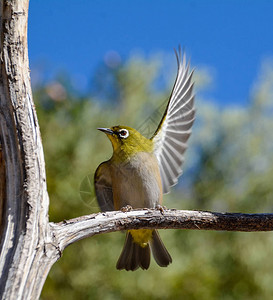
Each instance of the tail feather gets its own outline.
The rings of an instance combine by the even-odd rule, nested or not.
[[[144,248],[138,245],[139,257],[139,266],[143,269],[145,270],[149,268],[150,264],[150,246],[148,245],[145,247]]]
[[[144,248],[134,242],[131,234],[127,232],[126,237],[125,243],[123,249],[116,265],[116,268],[119,270],[124,269],[128,271],[130,270],[133,271],[139,268],[140,267],[143,269],[148,269],[150,264],[150,248],[148,244],[145,248],[144,246]]]
[[[159,235],[157,230],[153,230],[152,237],[151,246],[153,255],[155,260],[159,266],[164,267],[168,266],[172,261],[172,259],[169,253],[163,243]]]
[[[116,268],[119,270],[124,269],[128,271],[130,270],[133,271],[140,267],[145,270],[149,268],[150,264],[150,248],[149,244],[151,245],[153,255],[156,261],[159,266],[164,267],[168,266],[172,261],[171,257],[160,238],[158,232],[155,230],[153,230],[152,235],[152,239],[147,246],[142,247],[138,244],[134,242],[133,238],[130,232],[127,232],[125,241],[123,249],[116,265]]]

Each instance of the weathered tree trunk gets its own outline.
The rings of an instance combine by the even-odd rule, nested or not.
[[[1,227],[0,288],[0,299],[38,299],[42,289],[44,282],[51,267],[61,255],[62,251],[70,244],[82,239],[96,234],[127,229],[150,228],[169,228],[244,231],[266,231],[273,230],[273,214],[226,214],[194,211],[158,210],[144,210],[124,212],[113,212],[103,213],[86,216],[56,224],[48,222],[48,207],[49,203],[46,184],[44,157],[39,128],[31,92],[27,46],[27,34],[28,0],[1,0],[0,5],[0,32],[1,36],[0,53],[0,176],[0,223]]]
[[[1,4],[1,20],[0,24],[1,40],[1,51],[0,90],[1,107],[0,116],[1,143],[5,166],[1,163],[1,172],[5,172],[5,190],[1,194],[4,207],[2,225],[0,269],[1,274],[0,293],[2,299],[21,299],[38,298],[45,277],[54,261],[45,254],[51,249],[51,243],[47,245],[48,225],[48,199],[46,184],[44,159],[38,123],[33,103],[30,83],[27,41],[28,0],[3,0]]]

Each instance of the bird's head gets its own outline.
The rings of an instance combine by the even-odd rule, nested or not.
[[[105,133],[112,143],[114,154],[120,154],[126,157],[131,156],[139,152],[153,152],[153,142],[142,135],[136,130],[130,127],[126,126],[114,126],[110,128],[96,128]]]

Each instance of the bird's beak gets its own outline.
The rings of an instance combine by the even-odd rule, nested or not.
[[[99,130],[107,134],[113,135],[113,131],[109,128],[96,128]]]

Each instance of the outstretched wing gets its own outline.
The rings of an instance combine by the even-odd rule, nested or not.
[[[154,152],[159,163],[161,177],[163,189],[163,193],[168,193],[171,187],[177,183],[179,177],[182,173],[182,165],[184,161],[184,153],[187,147],[187,141],[191,133],[191,129],[195,118],[195,114],[193,88],[193,84],[192,79],[193,71],[190,71],[190,65],[186,63],[186,59],[185,52],[182,59],[180,46],[179,48],[179,52],[175,51],[178,65],[178,70],[175,82],[169,101],[162,119],[152,138],[154,145]]]
[[[112,187],[112,183],[110,171],[108,164],[108,162],[104,162],[100,164],[95,173],[94,181],[95,187],[95,191],[98,203],[100,207],[101,211],[110,211],[114,210],[113,197]]]

